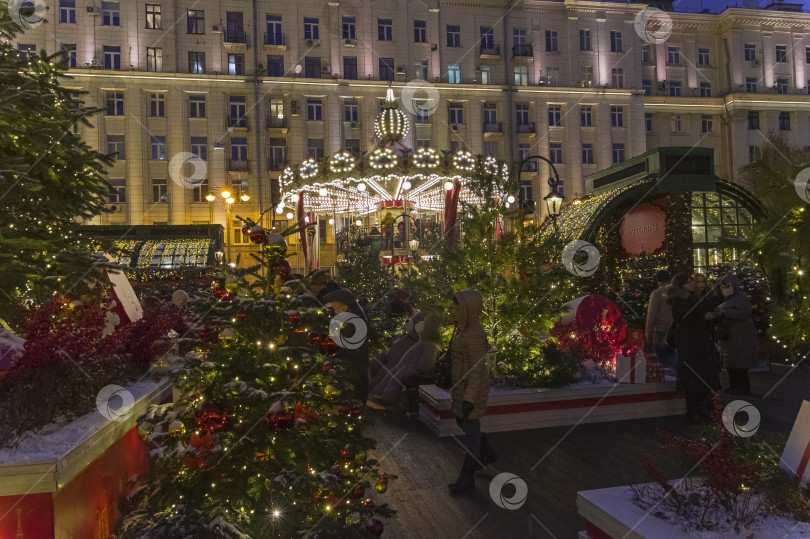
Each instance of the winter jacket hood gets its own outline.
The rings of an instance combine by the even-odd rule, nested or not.
[[[455,293],[454,296],[458,303],[459,318],[457,321],[457,327],[459,331],[464,331],[471,323],[478,322],[483,308],[483,299],[481,295],[477,290],[471,289],[467,289]]]

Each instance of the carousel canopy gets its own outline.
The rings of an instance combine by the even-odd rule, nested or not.
[[[321,160],[309,159],[298,165],[286,167],[281,177],[282,199],[276,210],[280,214],[288,207],[298,203],[301,195],[307,211],[348,213],[371,212],[386,206],[386,202],[406,199],[411,208],[427,210],[440,210],[444,207],[447,193],[458,181],[461,185],[459,200],[469,203],[480,203],[476,196],[463,186],[472,174],[492,175],[501,180],[509,179],[511,166],[490,156],[476,156],[464,149],[454,153],[421,146],[414,151],[399,143],[408,130],[408,118],[399,109],[390,87],[387,99],[375,122],[378,144],[376,148],[359,158],[344,149]]]

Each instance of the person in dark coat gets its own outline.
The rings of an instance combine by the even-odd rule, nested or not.
[[[750,383],[748,369],[756,363],[757,337],[756,327],[752,319],[752,310],[750,302],[745,293],[740,289],[738,280],[733,274],[727,274],[720,280],[720,289],[725,301],[717,308],[721,316],[718,328],[718,342],[720,346],[720,353],[723,366],[727,369],[729,376],[729,393],[733,395],[750,395]]]
[[[720,301],[709,298],[698,299],[694,294],[694,280],[688,273],[679,273],[672,279],[672,283],[666,290],[666,301],[671,306],[673,320],[672,339],[679,358],[676,374],[676,389],[685,391],[686,407],[686,421],[693,424],[709,420],[708,405],[709,396],[712,391],[720,388],[719,375],[719,360],[714,342],[711,321],[719,316],[712,311]]]
[[[483,307],[483,298],[478,291],[471,289],[456,292],[453,296],[449,314],[456,325],[450,342],[452,407],[459,427],[464,431],[466,454],[458,480],[448,486],[451,492],[455,494],[475,487],[474,472],[497,458],[486,437],[481,432],[480,418],[486,414],[490,384],[489,370],[485,357],[489,350],[487,335],[479,320]]]
[[[338,344],[338,350],[335,356],[336,362],[346,370],[348,374],[347,378],[353,387],[349,394],[365,408],[369,392],[369,351],[368,336],[371,329],[369,321],[364,311],[357,302],[353,293],[347,289],[338,289],[324,295],[324,301],[332,305],[337,316],[341,313],[347,313],[351,316],[344,316],[345,320],[340,320],[339,335],[333,335],[332,339]],[[330,336],[334,328],[330,322]]]

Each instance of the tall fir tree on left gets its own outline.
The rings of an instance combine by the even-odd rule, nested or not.
[[[120,535],[124,538],[193,537],[197,538],[270,537],[302,537],[343,538],[380,536],[385,528],[380,518],[394,515],[378,496],[387,490],[389,477],[380,472],[379,463],[367,455],[375,441],[363,435],[363,403],[352,401],[346,374],[334,357],[338,345],[329,338],[330,317],[301,281],[280,281],[289,268],[285,263],[286,245],[279,234],[262,234],[253,224],[246,232],[263,246],[250,273],[228,276],[212,295],[196,304],[201,341],[195,351],[171,366],[173,383],[182,395],[174,403],[150,408],[139,420],[138,432],[152,447],[153,470],[130,497]]]
[[[8,1],[0,4],[0,173],[0,317],[7,319],[14,315],[13,304],[8,298],[42,300],[56,292],[70,292],[74,297],[90,289],[86,286],[102,278],[103,259],[93,254],[90,240],[79,233],[80,220],[91,218],[104,212],[110,189],[104,168],[113,162],[111,158],[89,147],[78,134],[80,124],[90,126],[88,118],[100,110],[83,106],[77,93],[61,85],[68,77],[64,72],[61,55],[49,55],[44,51],[30,56],[19,53],[13,45],[22,30],[10,16]],[[11,10],[19,9],[18,1]]]

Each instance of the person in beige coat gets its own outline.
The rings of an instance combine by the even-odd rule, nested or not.
[[[490,388],[489,370],[485,358],[490,348],[487,339],[487,335],[479,320],[483,306],[482,294],[472,288],[454,293],[449,313],[456,326],[450,344],[451,372],[451,388],[453,408],[458,424],[465,434],[465,446],[467,451],[459,477],[456,482],[449,485],[451,492],[456,493],[475,487],[474,472],[496,458],[485,436],[481,434],[480,420],[486,413],[488,396]]]

